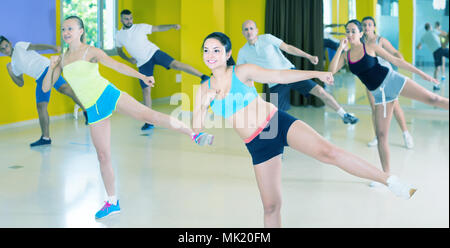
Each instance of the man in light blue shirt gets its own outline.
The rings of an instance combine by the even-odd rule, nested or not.
[[[439,36],[445,37],[447,35],[445,32],[441,31],[439,35],[433,31],[431,25],[426,22],[425,27],[426,32],[422,36],[418,45],[417,44],[417,49],[421,49],[423,43],[433,52],[434,64],[435,65],[434,78],[438,80],[438,72],[441,67],[443,68],[443,57],[449,58],[449,49],[441,46],[440,38]],[[445,79],[445,73],[443,69],[442,71],[441,80],[444,81]],[[439,86],[435,85],[433,89],[436,90],[440,90]]]
[[[317,56],[313,56],[291,45],[285,43],[280,39],[270,34],[258,35],[258,30],[255,22],[251,20],[246,20],[242,26],[242,32],[244,36],[248,41],[239,51],[237,60],[237,64],[254,64],[267,69],[295,69],[295,66],[281,53],[283,51],[292,55],[307,58],[312,64],[317,64],[319,60]],[[353,124],[357,123],[359,119],[348,113],[340,106],[334,98],[319,85],[311,80],[306,80],[295,83],[289,84],[269,84],[270,92],[278,94],[278,109],[285,111],[291,107],[289,102],[291,89],[298,91],[302,95],[307,96],[311,94],[321,99],[327,105],[336,111],[341,117],[346,125],[348,123]]]

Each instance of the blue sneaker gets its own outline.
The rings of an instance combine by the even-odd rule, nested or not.
[[[439,91],[441,89],[439,85],[434,85],[433,88],[434,91]]]
[[[348,113],[346,113],[342,119],[344,123],[344,124],[348,124],[348,123],[352,124],[356,124],[359,120],[359,119],[352,115]]]
[[[105,201],[105,205],[95,214],[95,218],[97,219],[101,219],[107,217],[107,216],[120,213],[120,209],[119,202],[118,200],[116,205],[111,204],[107,201]]]
[[[39,140],[30,144],[30,147],[45,145],[50,145],[51,143],[51,139],[47,139],[49,140],[43,138],[43,136],[41,136]]]
[[[149,130],[154,128],[154,125],[153,124],[145,123],[141,128],[142,131]]]

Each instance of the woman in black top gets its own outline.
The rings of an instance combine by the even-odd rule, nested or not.
[[[373,95],[375,99],[375,117],[376,133],[378,141],[378,148],[383,170],[388,173],[390,172],[388,138],[388,133],[393,111],[393,107],[396,102],[399,95],[416,100],[421,102],[448,110],[449,108],[449,100],[427,90],[409,78],[405,77],[397,72],[380,65],[376,57],[379,56],[398,67],[402,68],[417,74],[425,80],[438,84],[437,80],[418,69],[404,60],[393,56],[378,45],[373,43],[369,44],[365,44],[362,40],[363,35],[361,23],[357,20],[350,20],[346,25],[346,38],[340,41],[340,45],[329,67],[329,71],[335,73],[341,69],[345,63],[348,63],[351,72],[357,76]],[[350,43],[351,47],[347,52],[343,52],[345,47]]]

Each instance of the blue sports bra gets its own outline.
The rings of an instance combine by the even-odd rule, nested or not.
[[[246,106],[259,96],[254,86],[251,87],[241,82],[237,77],[235,73],[235,66],[233,66],[232,78],[230,91],[229,92],[224,99],[214,99],[210,104],[212,110],[214,114],[222,116],[225,118],[229,117]],[[209,78],[208,83],[208,88],[211,88]]]

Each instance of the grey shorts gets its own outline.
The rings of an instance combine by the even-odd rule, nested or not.
[[[371,92],[374,98],[375,105],[380,104],[386,105],[385,104],[392,101],[397,100],[408,78],[393,70],[389,70],[389,71],[381,85],[376,89]],[[386,116],[386,113],[383,115]]]

